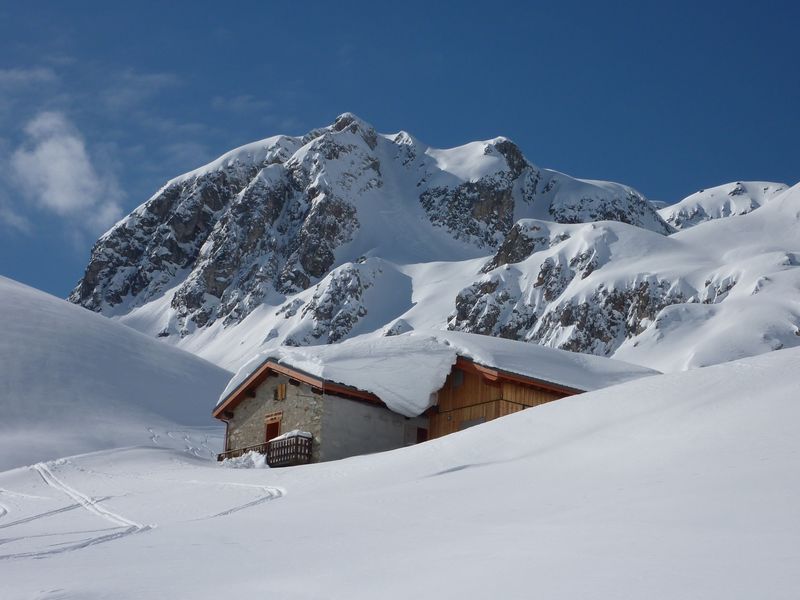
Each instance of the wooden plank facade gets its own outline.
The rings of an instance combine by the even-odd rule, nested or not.
[[[570,395],[572,392],[552,388],[546,384],[538,385],[534,382],[517,380],[519,378],[509,378],[465,360],[459,360],[437,394],[437,405],[431,410],[429,418],[430,426],[429,437],[434,438],[453,433],[471,426]]]

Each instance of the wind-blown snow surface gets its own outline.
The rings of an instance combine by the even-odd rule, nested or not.
[[[263,351],[245,364],[230,381],[220,397],[220,404],[266,361],[271,360],[302,371],[323,380],[344,384],[376,395],[392,410],[409,417],[418,416],[432,405],[432,395],[440,390],[458,357],[470,359],[481,365],[582,391],[594,390],[656,373],[652,370],[615,360],[543,347],[510,340],[472,334],[431,330],[413,332],[387,337],[364,336],[333,345],[298,347],[283,347]]]
[[[0,277],[0,451],[0,470],[72,454],[131,445],[161,445],[182,448],[189,447],[207,456],[219,448],[220,429],[210,417],[210,411],[231,373],[186,352],[170,347],[120,324],[54,297],[5,278]]]
[[[169,450],[141,449],[103,452],[0,473],[0,578],[3,600],[38,598],[176,598],[389,599],[424,598],[673,599],[678,598],[795,600],[800,592],[800,483],[796,476],[800,454],[798,384],[799,349],[787,349],[732,363],[644,379],[553,402],[411,448],[336,462],[284,469],[230,469]]]

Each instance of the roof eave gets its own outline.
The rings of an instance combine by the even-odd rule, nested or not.
[[[304,371],[283,364],[272,359],[267,359],[246,379],[225,398],[212,412],[213,417],[221,420],[225,420],[222,415],[227,410],[234,408],[242,401],[244,394],[254,385],[258,385],[268,374],[270,370],[320,389],[325,393],[331,393],[335,395],[346,397],[386,406],[380,398],[373,394],[341,383],[319,378]]]

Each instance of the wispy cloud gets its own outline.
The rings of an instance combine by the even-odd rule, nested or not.
[[[73,124],[61,112],[41,112],[24,127],[25,139],[13,153],[10,160],[12,179],[21,195],[41,209],[75,221],[76,225],[93,232],[98,231],[114,222],[122,213],[120,204],[123,195],[112,173],[98,171],[87,150],[84,138]]]

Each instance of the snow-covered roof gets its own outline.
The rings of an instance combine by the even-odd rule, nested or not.
[[[461,332],[439,331],[413,331],[398,336],[382,337],[358,337],[338,344],[298,347],[281,347],[263,351],[239,369],[220,397],[218,407],[231,397],[249,377],[268,361],[292,368],[324,381],[345,385],[375,395],[392,410],[409,417],[419,415],[431,406],[431,395],[441,388],[458,358],[464,358],[486,367],[576,391],[589,391],[657,373],[653,370],[612,359],[549,348],[534,344]]]

